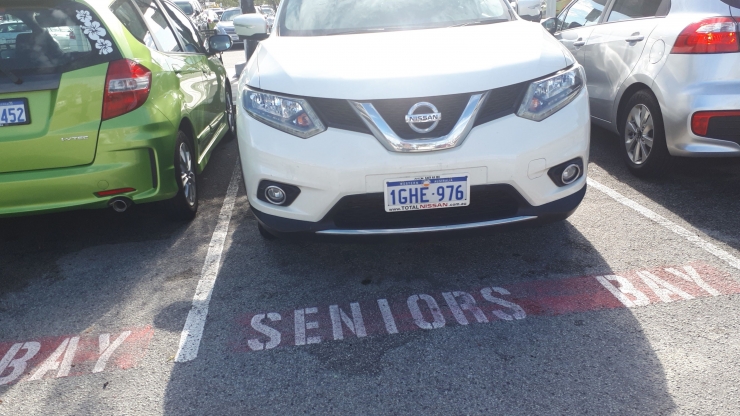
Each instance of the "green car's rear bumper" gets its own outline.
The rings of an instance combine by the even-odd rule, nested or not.
[[[85,208],[105,208],[113,197],[97,197],[96,192],[133,187],[136,191],[120,194],[136,203],[152,202],[174,197],[178,190],[174,177],[173,152],[177,129],[161,112],[151,105],[145,105],[135,111],[102,123],[95,158],[92,164],[74,167],[5,173],[0,174],[0,217],[5,216]]]

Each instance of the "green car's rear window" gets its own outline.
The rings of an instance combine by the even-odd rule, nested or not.
[[[120,59],[120,53],[103,23],[92,10],[82,4],[64,0],[40,3],[36,2],[29,5],[13,1],[10,6],[0,5],[0,15],[4,16],[3,23],[13,22],[15,29],[23,29],[0,33],[0,67],[15,73],[29,74],[38,73],[59,73]]]

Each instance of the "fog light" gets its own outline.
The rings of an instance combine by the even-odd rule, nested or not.
[[[277,186],[268,186],[265,190],[265,196],[268,201],[269,202],[276,205],[282,205],[286,200],[286,194],[284,190]]]
[[[564,169],[562,173],[561,178],[563,184],[567,185],[571,184],[577,180],[580,176],[581,171],[580,167],[576,164],[571,164]]]

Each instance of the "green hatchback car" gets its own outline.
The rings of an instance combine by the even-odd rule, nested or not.
[[[167,200],[168,212],[176,219],[193,219],[198,209],[197,178],[220,139],[236,134],[230,81],[217,54],[232,45],[228,36],[220,35],[204,40],[189,18],[173,3],[163,0],[4,0],[0,4],[0,15],[24,23],[31,31],[20,33],[0,44],[0,216],[83,208],[111,207],[120,213],[135,204]]]

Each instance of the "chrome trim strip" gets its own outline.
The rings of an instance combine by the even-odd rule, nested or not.
[[[392,229],[346,230],[325,230],[316,232],[316,234],[331,235],[382,235],[405,234],[413,234],[435,232],[474,229],[500,225],[510,224],[538,219],[534,216],[521,216],[506,219],[496,220],[474,223],[443,226],[437,226],[416,228]]]
[[[405,153],[426,152],[449,149],[461,145],[473,128],[476,117],[487,97],[489,92],[472,95],[459,120],[448,135],[436,138],[407,140],[399,137],[385,121],[371,103],[364,103],[353,101],[348,101],[353,109],[360,117],[380,143],[389,151]]]

